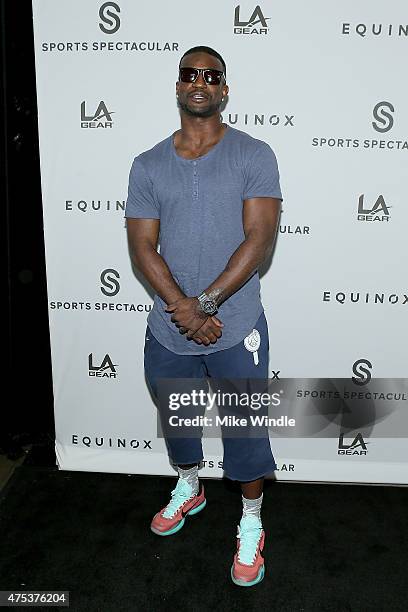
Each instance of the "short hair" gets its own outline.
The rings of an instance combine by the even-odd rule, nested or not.
[[[191,48],[184,53],[180,60],[179,65],[179,70],[180,68],[181,62],[185,56],[194,53],[203,52],[213,56],[217,58],[221,63],[223,67],[225,76],[226,76],[226,65],[224,60],[220,54],[215,50],[210,47],[202,45],[200,45]]]

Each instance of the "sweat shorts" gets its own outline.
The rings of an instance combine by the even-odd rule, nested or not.
[[[158,342],[147,325],[145,334],[144,357],[145,375],[156,403],[158,398],[157,384],[160,378],[201,378],[232,379],[259,378],[268,379],[269,341],[268,328],[264,311],[253,328],[259,333],[260,342],[256,360],[253,353],[246,348],[244,340],[230,348],[207,355],[179,355],[169,350]],[[272,452],[268,434],[263,437],[251,438],[223,437],[224,454],[223,459],[223,468],[226,476],[230,479],[242,482],[248,482],[262,477],[278,469]],[[166,443],[171,461],[175,464],[187,464],[198,463],[204,459],[201,438],[174,438],[166,437]]]

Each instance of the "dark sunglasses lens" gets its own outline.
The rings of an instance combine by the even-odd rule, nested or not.
[[[180,80],[187,83],[192,82],[196,79],[197,75],[197,70],[190,68],[186,67],[188,68],[181,68],[180,71]]]
[[[204,72],[204,77],[207,84],[212,85],[216,85],[220,84],[221,81],[222,73],[216,70],[213,70],[209,69]]]

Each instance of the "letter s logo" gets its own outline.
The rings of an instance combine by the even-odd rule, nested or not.
[[[388,109],[392,112],[394,112],[394,108],[392,104],[385,101],[383,101],[376,104],[373,110],[373,116],[378,122],[373,121],[372,124],[373,128],[378,132],[382,133],[387,132],[392,129],[394,123],[394,119],[392,115],[384,109]]]
[[[108,9],[113,8],[120,14],[120,7],[114,2],[106,2],[102,4],[99,10],[99,17],[103,23],[99,23],[100,29],[106,34],[112,34],[116,33],[119,29],[121,24],[119,15]],[[106,26],[103,24],[107,24]]]
[[[353,363],[352,369],[353,373],[357,376],[353,376],[352,379],[354,383],[361,386],[369,383],[372,377],[371,372],[372,367],[372,363],[368,360],[364,359],[360,359]]]
[[[110,297],[114,296],[118,294],[120,290],[120,284],[118,280],[120,277],[119,273],[113,269],[105,269],[101,274],[100,279],[103,286],[100,287],[102,293],[106,296]]]

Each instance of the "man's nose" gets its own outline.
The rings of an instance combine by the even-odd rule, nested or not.
[[[207,88],[207,84],[204,79],[203,72],[200,72],[199,75],[193,84],[193,85]]]

